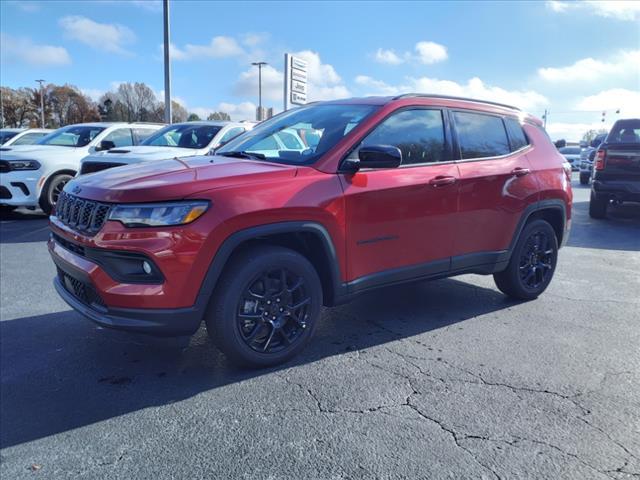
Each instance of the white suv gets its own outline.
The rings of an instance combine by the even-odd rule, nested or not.
[[[45,136],[51,133],[53,130],[49,129],[31,128],[6,128],[4,129],[0,129],[0,145],[5,149],[10,146],[25,145],[31,145],[36,143]]]
[[[80,171],[80,175],[99,171],[114,167],[140,162],[162,160],[177,157],[185,157],[211,154],[216,149],[241,134],[253,128],[254,124],[246,122],[202,121],[186,122],[169,125],[153,134],[138,146],[111,149],[111,150],[90,155],[83,159]]]
[[[45,213],[49,214],[65,184],[77,173],[82,158],[92,153],[118,147],[136,145],[163,126],[155,124],[121,123],[87,123],[63,127],[44,137],[36,145],[21,145],[0,149],[0,205],[6,208],[14,208],[19,206],[34,207],[40,206]]]

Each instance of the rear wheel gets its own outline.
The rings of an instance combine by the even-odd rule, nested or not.
[[[589,208],[589,213],[590,217],[598,219],[602,219],[606,217],[609,202],[609,198],[605,196],[598,195],[592,190],[591,192]]]
[[[317,272],[307,259],[295,251],[280,247],[265,246],[250,249],[236,256],[225,270],[216,288],[213,299],[205,320],[209,334],[218,347],[232,362],[243,366],[266,367],[284,362],[299,353],[306,345],[313,334],[322,303],[322,288]]]
[[[589,173],[581,173],[579,178],[580,184],[585,185],[586,185],[589,183],[590,175]]]
[[[59,197],[59,196],[67,182],[71,180],[73,176],[69,174],[58,174],[51,177],[45,184],[42,191],[39,202],[40,208],[48,215],[50,215]]]
[[[525,226],[517,242],[506,270],[493,275],[497,286],[502,292],[511,297],[523,300],[529,300],[537,298],[548,286],[554,274],[557,261],[558,249],[558,243],[555,232],[549,223],[541,219],[531,221]]]

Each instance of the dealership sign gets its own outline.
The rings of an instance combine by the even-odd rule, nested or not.
[[[286,52],[285,59],[284,98],[284,111],[297,105],[303,105],[307,103],[307,62]]]

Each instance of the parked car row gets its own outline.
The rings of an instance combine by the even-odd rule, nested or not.
[[[4,128],[0,130],[0,146],[4,147],[8,147],[12,145],[30,145],[35,143],[45,136],[54,131],[50,129],[45,129],[31,128],[27,129],[15,128]]]
[[[602,143],[608,134],[598,134],[591,142],[583,147],[580,153],[579,177],[581,185],[587,185],[589,182],[592,174],[594,157],[597,149]]]
[[[191,122],[169,125],[142,123],[94,123],[70,125],[54,131],[38,131],[42,135],[34,144],[18,143],[13,139],[32,133],[34,129],[19,131],[0,148],[0,205],[5,210],[20,206],[39,207],[46,213],[50,213],[66,183],[76,175],[90,173],[131,163],[208,154],[225,143],[253,127],[251,123],[221,122]]]

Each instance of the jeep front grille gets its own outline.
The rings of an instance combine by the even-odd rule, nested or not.
[[[60,195],[56,204],[55,210],[55,214],[60,221],[73,229],[86,234],[96,234],[102,227],[107,219],[111,205],[83,199],[69,194],[63,191]]]

